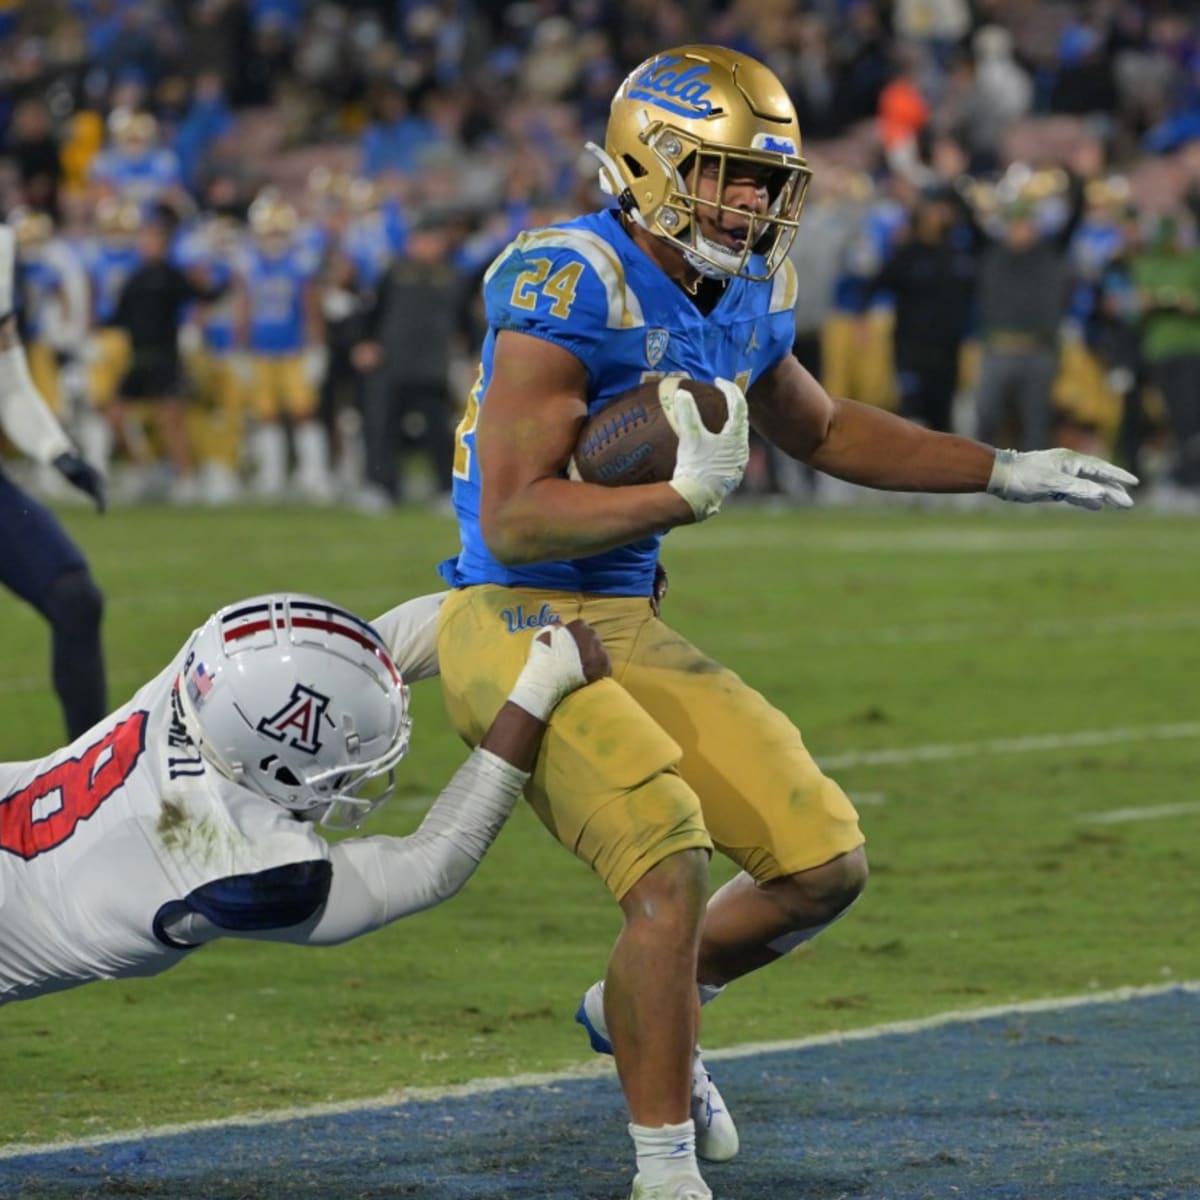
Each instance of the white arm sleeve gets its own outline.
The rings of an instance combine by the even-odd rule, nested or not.
[[[410,837],[374,837],[346,840],[331,847],[333,874],[329,897],[321,911],[308,921],[290,928],[256,933],[257,937],[298,944],[333,945],[366,934],[397,919],[434,906],[454,896],[467,881],[504,826],[529,776],[485,749],[476,749],[458,771],[428,812],[420,827]]]
[[[0,427],[18,449],[38,462],[49,463],[60,454],[74,450],[72,442],[63,430],[32,381],[23,347],[18,344],[0,353]]]
[[[389,611],[372,622],[387,646],[394,662],[407,684],[438,675],[437,644],[437,624],[439,608],[446,594],[442,592],[415,598]]]

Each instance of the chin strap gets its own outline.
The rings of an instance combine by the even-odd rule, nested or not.
[[[711,279],[726,279],[737,275],[737,266],[726,266],[721,264],[720,259],[727,257],[735,258],[740,267],[742,256],[734,256],[725,248],[705,237],[697,227],[694,231],[695,240],[709,258],[705,257],[697,251],[681,246],[685,259],[691,267],[704,277]]]
[[[732,255],[725,248],[704,237],[696,227],[694,233],[697,244],[703,249],[703,254],[686,246],[679,240],[651,229],[645,217],[638,207],[629,188],[624,186],[616,163],[606,151],[594,142],[587,142],[584,147],[599,160],[598,180],[601,191],[608,195],[616,197],[623,213],[645,230],[681,251],[690,267],[708,279],[726,279],[736,275],[741,257]],[[721,258],[737,260],[731,265],[722,265]],[[684,184],[679,180],[681,191]]]
[[[638,207],[629,188],[624,186],[616,163],[606,151],[594,142],[587,142],[584,147],[599,160],[598,184],[602,192],[616,198],[623,213],[649,232],[649,227]]]

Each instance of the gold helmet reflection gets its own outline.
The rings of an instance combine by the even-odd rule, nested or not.
[[[96,210],[96,226],[101,235],[107,239],[125,239],[133,237],[137,232],[141,224],[141,214],[137,203],[121,200],[115,197],[105,197],[98,204]]]
[[[16,244],[21,249],[27,251],[35,251],[50,241],[54,234],[54,223],[49,214],[36,210],[24,208],[16,208],[8,214],[7,223],[12,227]]]
[[[300,222],[295,208],[271,192],[263,192],[250,207],[248,215],[250,228],[255,237],[263,239],[290,239],[296,232]]]
[[[156,119],[151,113],[138,111],[125,107],[118,107],[110,115],[108,125],[113,142],[125,150],[143,150],[154,145],[158,138],[158,124]]]
[[[639,65],[623,82],[612,101],[604,148],[588,145],[601,161],[601,188],[617,197],[622,209],[648,231],[681,247],[693,267],[706,275],[768,280],[782,263],[792,243],[811,172],[801,153],[801,136],[795,110],[782,84],[766,66],[746,55],[717,46],[691,45],[665,51]],[[697,205],[703,203],[694,191],[701,167],[716,167],[717,197],[722,198],[731,160],[768,167],[769,211],[756,219],[753,235],[741,251],[733,251],[704,237],[696,220]],[[734,210],[715,202],[709,205],[715,217]]]

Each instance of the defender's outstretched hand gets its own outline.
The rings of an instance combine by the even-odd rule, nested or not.
[[[663,411],[679,439],[674,474],[669,483],[689,504],[697,521],[702,521],[718,512],[722,502],[740,484],[749,456],[747,403],[742,389],[729,380],[717,379],[714,384],[725,394],[728,415],[720,431],[712,433],[703,425],[693,394],[681,387],[661,399]]]
[[[591,682],[611,674],[611,663],[602,642],[589,625],[581,620],[575,620],[566,625],[552,625],[537,635],[531,643],[527,661],[509,696],[509,700],[541,721],[547,721],[552,711],[565,696]]]
[[[72,485],[88,494],[93,500],[99,513],[103,513],[106,507],[105,482],[104,476],[94,467],[78,454],[73,452],[64,452],[53,459],[53,464]]]
[[[1134,502],[1124,488],[1139,482],[1136,476],[1097,457],[1082,454],[1063,448],[1023,452],[998,449],[987,492],[1005,500],[1017,502],[1061,501],[1091,509],[1106,507],[1131,508]]]

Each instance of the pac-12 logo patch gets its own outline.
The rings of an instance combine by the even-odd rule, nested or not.
[[[306,753],[315,754],[321,747],[319,736],[320,723],[330,703],[330,698],[306,686],[298,684],[293,687],[290,697],[278,711],[261,719],[256,726],[257,731],[278,742],[286,742],[291,746]]]
[[[649,368],[655,368],[664,357],[669,341],[670,334],[668,330],[660,328],[656,328],[646,331],[646,360]]]

